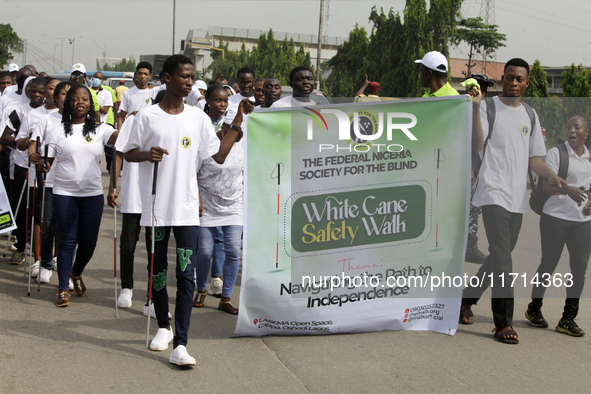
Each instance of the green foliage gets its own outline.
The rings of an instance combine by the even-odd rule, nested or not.
[[[334,70],[335,81],[332,87],[331,96],[353,96],[362,85],[366,74],[369,79],[381,83],[381,96],[400,97],[423,95],[423,90],[420,86],[418,68],[413,61],[421,58],[427,51],[438,50],[448,57],[449,53],[448,46],[455,35],[455,21],[459,14],[462,0],[430,0],[428,9],[426,0],[407,0],[403,15],[390,9],[386,15],[382,7],[379,12],[374,5],[368,19],[374,24],[368,40],[364,29],[357,26],[350,34],[349,40],[340,46],[337,55],[328,62]]]
[[[272,28],[266,34],[262,33],[252,51],[247,51],[244,43],[239,51],[228,51],[228,43],[220,42],[218,47],[225,50],[225,56],[223,60],[221,51],[212,51],[211,56],[213,60],[206,72],[211,72],[212,78],[224,75],[232,86],[236,81],[236,72],[243,67],[249,67],[254,70],[257,78],[277,78],[284,85],[288,85],[290,72],[294,67],[302,65],[314,70],[309,52],[305,48],[303,43],[296,49],[293,39],[280,41],[274,38]],[[321,88],[325,81],[321,80]]]
[[[489,25],[484,23],[482,18],[478,17],[476,18],[469,18],[456,22],[457,26],[457,30],[455,35],[454,42],[456,46],[463,42],[467,43],[470,47],[469,52],[466,76],[470,76],[473,65],[471,62],[473,57],[477,54],[481,55],[485,54],[489,58],[493,58],[496,51],[501,47],[505,47],[506,35],[497,32],[497,25]]]
[[[136,62],[132,60],[128,61],[125,57],[121,61],[113,66],[109,66],[109,65],[105,63],[103,67],[103,71],[108,71],[129,72],[135,72],[136,70]]]
[[[591,70],[580,65],[575,67],[574,62],[562,75],[561,85],[563,89],[563,93],[564,97],[591,97]]]
[[[0,24],[0,67],[4,68],[3,66],[8,64],[13,58],[13,53],[21,53],[23,50],[23,42],[21,38],[14,32],[10,24]]]
[[[548,97],[548,86],[547,75],[541,66],[540,61],[536,60],[530,70],[529,77],[530,81],[530,85],[526,89],[523,96],[526,97]]]

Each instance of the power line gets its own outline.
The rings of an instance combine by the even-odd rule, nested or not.
[[[578,22],[573,20],[558,16],[545,12],[541,11],[537,9],[521,5],[522,4],[513,3],[509,1],[505,0],[501,0],[502,2],[517,6],[533,11],[556,18],[564,20],[568,22],[580,24],[584,26],[588,26],[589,25],[584,23]]]
[[[524,17],[537,20],[538,21],[542,21],[554,24],[561,26],[570,28],[591,34],[591,31],[580,28],[573,26],[564,24],[554,21],[546,19],[541,18],[536,16],[526,15],[528,14],[522,14],[521,17]],[[496,8],[513,14],[515,10],[511,10],[496,6],[498,7]]]

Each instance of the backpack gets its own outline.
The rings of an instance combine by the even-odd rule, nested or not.
[[[484,158],[489,139],[490,139],[492,134],[496,113],[496,109],[493,98],[485,98],[484,100],[487,104],[487,110],[486,108],[488,123],[488,134],[484,142],[482,158],[480,156],[477,152],[473,152],[472,157],[472,164],[474,176],[475,179],[478,179],[478,176],[481,165]],[[523,102],[521,102],[525,109],[530,119],[531,123],[531,127],[530,138],[532,136],[536,122],[533,108],[529,105]],[[479,114],[475,115],[479,117]]]
[[[531,168],[529,168],[528,173],[532,190],[529,202],[532,210],[539,215],[541,215],[546,201],[551,197],[542,190],[543,177],[539,176],[537,184],[535,184]],[[566,145],[567,141],[556,146],[559,150],[560,158],[558,176],[566,180],[569,164],[569,160]]]

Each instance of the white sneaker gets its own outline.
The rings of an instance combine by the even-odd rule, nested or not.
[[[74,290],[74,286],[72,281],[73,280],[69,279],[69,290],[73,291]]]
[[[133,290],[131,289],[123,288],[120,293],[117,303],[118,307],[123,308],[131,308],[132,304],[132,302]]]
[[[54,257],[53,258],[53,265],[52,267],[53,271],[57,271],[57,256],[56,256]]]
[[[209,287],[208,292],[209,295],[220,295],[222,294],[223,282],[221,278],[213,278]]]
[[[168,349],[168,345],[173,339],[174,335],[171,327],[167,328],[159,328],[154,338],[150,344],[150,349],[156,351],[163,351]]]
[[[52,275],[52,270],[47,269],[43,267],[40,268],[40,273],[37,279],[37,281],[43,284],[48,284]]]
[[[36,277],[39,275],[40,267],[40,263],[41,262],[37,261],[32,265],[31,270],[31,277]]]
[[[196,362],[194,358],[189,355],[187,351],[185,346],[180,345],[172,350],[169,360],[170,364],[175,364],[181,366],[195,366]]]
[[[150,307],[150,317],[154,319],[156,319],[154,304],[152,303]],[[143,310],[143,312],[144,316],[148,316],[148,306],[144,305]],[[168,312],[168,315],[169,319],[173,317],[172,316],[170,312]]]

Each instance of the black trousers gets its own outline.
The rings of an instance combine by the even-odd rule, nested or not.
[[[134,255],[141,228],[140,224],[141,214],[123,213],[122,216],[122,226],[120,238],[120,263],[121,285],[122,288],[133,289],[134,281],[133,282],[134,264]]]
[[[569,254],[569,260],[572,277],[572,286],[565,287],[567,296],[563,313],[563,319],[575,318],[578,314],[579,302],[585,283],[585,276],[591,252],[591,221],[579,222],[563,220],[543,213],[540,219],[540,228],[542,253],[541,262],[537,270],[538,281],[532,290],[532,302],[527,306],[531,309],[540,309],[543,304],[543,299],[546,287],[553,286],[552,276],[557,266],[563,250],[566,244]]]
[[[512,213],[497,205],[482,206],[483,221],[489,245],[489,256],[476,275],[481,279],[478,287],[467,287],[464,291],[463,304],[476,304],[485,290],[491,285],[491,273],[492,275],[492,293],[491,304],[495,326],[500,329],[512,325],[512,320],[514,309],[514,292],[511,286],[512,278],[509,273],[513,272],[511,254],[516,245],[522,222],[522,214]]]

